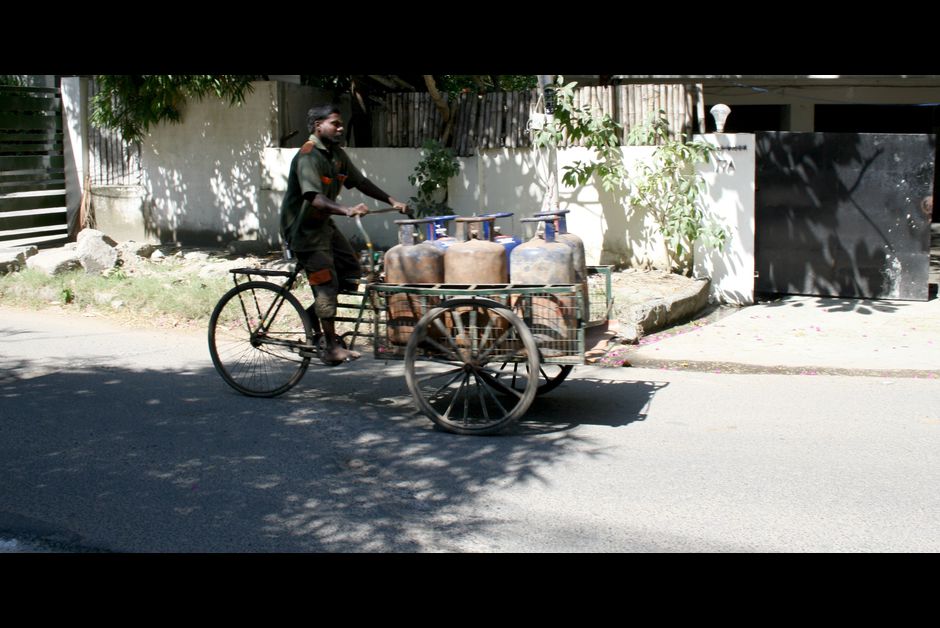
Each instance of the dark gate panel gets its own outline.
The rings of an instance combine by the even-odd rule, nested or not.
[[[930,199],[933,193],[935,135],[757,132],[756,212],[755,221],[756,292],[868,298],[926,300],[928,296],[930,225]]]
[[[67,237],[67,218],[60,88],[47,88],[0,86],[0,247],[34,244],[38,246],[62,245]]]

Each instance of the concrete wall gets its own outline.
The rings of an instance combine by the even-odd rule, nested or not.
[[[162,124],[151,130],[142,146],[141,165],[151,221],[147,228],[161,241],[179,241],[187,244],[220,245],[235,240],[260,240],[277,241],[277,212],[262,201],[261,156],[265,149],[279,146],[282,138],[295,131],[286,146],[300,146],[306,139],[306,112],[312,105],[330,101],[325,93],[313,88],[274,81],[257,81],[241,106],[228,107],[211,98],[187,103],[181,124]]]
[[[184,124],[162,124],[152,130],[143,144],[141,153],[142,179],[151,206],[152,228],[160,241],[177,241],[196,244],[222,244],[233,239],[258,239],[261,220],[259,213],[260,172],[257,166],[257,159],[262,150],[275,142],[278,127],[276,82],[256,82],[242,105],[229,108],[210,100],[188,103],[183,112]]]
[[[347,153],[364,175],[396,199],[406,201],[416,192],[409,182],[408,178],[421,158],[421,149],[395,148],[348,148]],[[278,233],[280,205],[287,187],[287,177],[291,160],[298,150],[294,148],[266,148],[261,154],[260,166],[261,176],[261,190],[259,198],[260,231],[273,248],[281,246]],[[375,246],[385,250],[398,243],[395,220],[404,217],[394,212],[365,217],[362,222]],[[337,201],[348,206],[364,202],[371,208],[376,209],[385,206],[355,190],[343,189]],[[352,220],[337,216],[335,222],[357,248],[364,247],[364,239]]]
[[[547,153],[526,149],[492,149],[468,158],[458,158],[461,173],[451,180],[448,191],[448,203],[456,214],[467,216],[506,211],[514,212],[514,217],[500,219],[499,224],[505,233],[530,237],[534,226],[524,226],[519,219],[540,211],[548,188],[548,175],[551,170]],[[663,265],[662,240],[652,219],[644,212],[632,211],[619,194],[605,192],[598,181],[593,185],[572,188],[561,184],[558,196],[560,209],[568,209],[568,229],[583,238],[587,264]],[[399,200],[406,200],[417,192],[407,180],[421,158],[421,149],[381,148],[350,148],[346,151],[364,173],[380,187]],[[264,217],[260,230],[266,235],[276,233],[279,206],[285,190],[287,174],[296,149],[266,149],[262,156],[262,197],[259,214]],[[366,218],[364,224],[375,246],[387,248],[397,243],[397,232],[394,224],[397,214],[384,214]],[[559,150],[557,158],[559,184],[564,166],[590,159],[590,150],[583,148]],[[649,147],[623,147],[623,157],[628,169],[640,160],[648,160],[654,150]],[[338,200],[345,204],[365,203],[376,209],[382,205],[354,190],[343,190]],[[353,222],[337,218],[337,223],[351,240],[362,239]]]
[[[306,109],[324,99],[311,88],[274,82],[258,82],[241,107],[228,108],[211,101],[189,103],[181,125],[162,124],[151,132],[142,149],[143,177],[152,229],[161,241],[179,241],[185,244],[223,245],[233,240],[261,240],[273,248],[279,248],[279,210],[290,162],[306,135]],[[565,166],[591,157],[589,149],[573,148],[560,151],[551,163],[549,153],[526,149],[490,149],[469,158],[459,158],[461,172],[449,182],[449,203],[460,216],[511,210],[515,217],[500,222],[505,232],[526,237],[528,232],[518,220],[541,209],[548,189],[549,172],[556,171],[560,182]],[[562,184],[558,192],[559,208],[570,210],[568,228],[584,240],[588,264],[662,265],[662,241],[650,216],[630,209],[620,194],[604,192],[599,180],[590,185],[570,188]],[[715,215],[732,227],[729,252],[724,256],[698,250],[695,272],[714,277],[716,297],[738,303],[753,299],[753,138],[725,135],[714,141],[746,142],[751,148],[747,156],[735,152],[737,178],[716,170],[704,172],[710,188],[708,201]],[[417,192],[407,180],[421,158],[421,149],[377,148],[348,148],[347,152],[368,178],[397,199],[406,200]],[[365,217],[364,224],[377,248],[388,248],[397,243],[396,213]],[[653,147],[623,147],[623,159],[628,169],[651,156]],[[376,209],[382,205],[354,190],[344,190],[339,199],[344,204],[363,202]],[[358,248],[365,243],[352,220],[338,219],[337,223]],[[282,148],[278,146],[282,138],[294,130],[298,131]]]
[[[706,219],[711,219],[724,226],[728,235],[724,250],[705,249],[699,242],[694,251],[694,275],[711,279],[711,296],[718,301],[743,305],[754,302],[755,242],[755,134],[737,134],[710,134],[695,137],[719,148],[714,159],[698,168],[706,183]]]
[[[69,232],[72,239],[76,235],[78,214],[84,185],[84,175],[88,166],[85,149],[87,133],[87,79],[75,77],[66,77],[61,79],[60,91],[62,104],[64,165],[66,184],[66,203]]]

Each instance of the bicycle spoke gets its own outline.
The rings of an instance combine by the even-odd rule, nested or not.
[[[246,282],[232,289],[220,300],[210,319],[210,352],[215,366],[226,382],[242,393],[254,396],[274,396],[287,390],[299,381],[309,364],[309,357],[299,356],[299,351],[308,344],[309,327],[303,309],[294,297],[277,286],[263,282]]]

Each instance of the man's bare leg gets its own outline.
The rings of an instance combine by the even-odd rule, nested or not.
[[[348,350],[337,345],[335,341],[335,327],[333,319],[322,318],[321,322],[326,343],[326,352],[323,358],[324,362],[343,362],[358,359],[361,355],[359,352]]]

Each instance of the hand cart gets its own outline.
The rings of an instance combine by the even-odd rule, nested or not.
[[[604,332],[611,307],[611,266],[592,266],[588,268],[591,312],[585,312],[583,284],[521,285],[386,284],[378,281],[375,267],[360,292],[348,292],[339,307],[353,310],[354,316],[336,318],[356,323],[352,331],[343,335],[344,345],[353,346],[359,336],[371,337],[375,359],[403,359],[406,383],[418,408],[442,429],[459,434],[494,434],[508,429],[526,413],[536,396],[551,391],[563,382],[575,365],[586,363],[586,347],[593,345],[590,332]],[[242,268],[232,270],[235,287],[223,296],[210,317],[209,346],[214,365],[225,381],[238,391],[251,396],[279,396],[298,383],[323,344],[313,331],[309,314],[290,290],[299,284],[300,268],[287,271]]]

